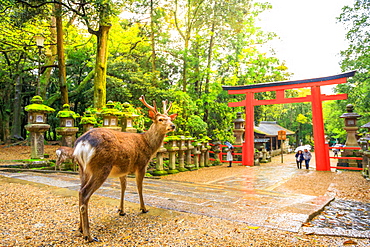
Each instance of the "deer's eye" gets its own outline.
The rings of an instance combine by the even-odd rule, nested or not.
[[[164,120],[165,119],[161,118],[157,120],[160,122],[163,122]]]

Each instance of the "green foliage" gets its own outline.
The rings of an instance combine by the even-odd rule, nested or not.
[[[141,132],[148,128],[151,122],[146,113],[146,109],[138,99],[141,95],[145,95],[148,101],[157,100],[158,109],[162,109],[161,101],[167,99],[173,102],[171,113],[178,113],[175,122],[178,130],[189,131],[189,135],[197,138],[202,134],[221,141],[233,141],[232,122],[236,117],[236,112],[243,112],[244,108],[227,106],[228,102],[242,101],[244,96],[230,96],[222,89],[222,85],[237,85],[286,80],[290,76],[284,63],[275,57],[259,51],[258,46],[274,38],[276,34],[264,32],[254,24],[261,12],[272,7],[268,4],[236,0],[226,1],[213,0],[208,2],[200,1],[137,1],[89,0],[79,9],[71,2],[63,2],[63,24],[65,53],[67,68],[67,81],[71,111],[81,114],[90,109],[92,116],[96,114],[97,110],[92,109],[94,93],[93,84],[96,55],[99,41],[94,34],[102,24],[110,26],[108,41],[107,92],[107,99],[112,100],[117,111],[138,115],[133,124]],[[7,113],[10,117],[17,76],[21,75],[23,104],[28,104],[29,99],[34,95],[37,78],[39,55],[32,37],[42,34],[46,39],[45,46],[42,50],[41,67],[47,63],[43,55],[50,50],[55,41],[50,29],[53,3],[39,0],[25,1],[33,6],[21,5],[17,6],[18,0],[3,0],[7,7],[0,15],[0,61],[5,65],[0,72],[0,106],[0,113]],[[283,108],[278,106],[268,107],[256,107],[256,122],[262,119],[269,119],[281,121],[293,130],[302,129],[303,136],[308,136],[311,117],[304,104],[303,107]],[[57,109],[62,109],[58,95],[60,91],[57,68],[52,67],[49,84],[46,88],[47,102],[53,102],[51,106]],[[294,123],[295,117],[300,113],[307,117],[307,123]],[[53,129],[57,126],[56,113],[48,117]],[[267,93],[258,97],[264,98],[275,96]],[[117,102],[128,102],[132,105],[127,107]],[[90,120],[95,123],[93,119],[82,118],[81,122]],[[11,16],[14,22],[8,25]],[[102,115],[98,114],[98,123]]]
[[[338,20],[341,23],[347,28],[346,38],[349,44],[348,48],[341,52],[342,59],[341,66],[342,71],[346,71],[357,70],[355,76],[348,79],[348,83],[337,85],[335,91],[338,93],[345,93],[349,95],[347,100],[331,102],[324,105],[324,110],[328,120],[325,120],[325,128],[331,137],[335,139],[339,138],[340,143],[344,143],[346,137],[346,133],[343,128],[343,119],[338,118],[346,111],[346,105],[350,103],[355,106],[355,111],[362,116],[358,122],[359,127],[360,126],[370,121],[370,114],[368,110],[370,106],[370,43],[369,34],[370,18],[368,13],[370,12],[370,2],[366,0],[355,0],[352,6],[344,6]]]

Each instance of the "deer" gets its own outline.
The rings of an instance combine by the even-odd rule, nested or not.
[[[55,170],[59,169],[60,171],[61,167],[61,164],[67,161],[68,160],[72,160],[73,164],[74,162],[75,164],[73,154],[74,150],[73,148],[64,146],[60,146],[56,151],[56,155],[57,157],[56,161]],[[76,170],[75,166],[74,165],[74,170]]]
[[[88,215],[88,204],[91,196],[105,181],[109,177],[119,178],[121,187],[120,205],[118,211],[120,216],[125,216],[124,205],[124,196],[126,188],[128,174],[135,174],[137,188],[139,196],[140,206],[141,213],[147,213],[143,198],[143,181],[146,171],[149,162],[159,149],[163,141],[166,134],[175,130],[175,126],[172,121],[176,118],[177,114],[167,115],[173,105],[171,101],[167,108],[168,100],[162,101],[163,105],[163,113],[159,112],[153,99],[153,107],[147,103],[143,94],[139,99],[149,110],[149,116],[153,122],[150,127],[145,133],[130,133],[101,128],[92,129],[81,136],[75,142],[73,155],[79,166],[79,171],[81,183],[79,194],[79,207],[80,219],[79,230],[85,240],[89,242],[98,241],[98,238],[92,238],[90,231]]]

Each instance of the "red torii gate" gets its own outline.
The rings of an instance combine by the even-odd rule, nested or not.
[[[254,162],[254,106],[261,105],[281,104],[290,103],[311,102],[312,104],[313,127],[315,151],[316,163],[316,170],[321,171],[330,171],[330,163],[328,151],[325,145],[325,141],[322,106],[322,101],[329,100],[340,100],[347,99],[347,94],[328,95],[322,94],[320,86],[346,83],[348,77],[352,77],[357,71],[352,71],[332,76],[310,79],[292,81],[288,81],[265,83],[241,86],[223,86],[223,89],[228,91],[229,94],[245,94],[246,96],[245,100],[238,102],[231,102],[227,105],[231,107],[245,106],[246,121],[245,122],[245,136],[242,151],[242,164],[244,165],[253,166]],[[288,98],[285,97],[285,90],[290,89],[311,87],[311,94],[304,97]],[[254,93],[276,91],[276,98],[268,100],[258,100],[254,98]]]

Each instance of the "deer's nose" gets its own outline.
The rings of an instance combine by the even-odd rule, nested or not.
[[[172,125],[169,126],[174,130],[176,127],[173,123]]]

